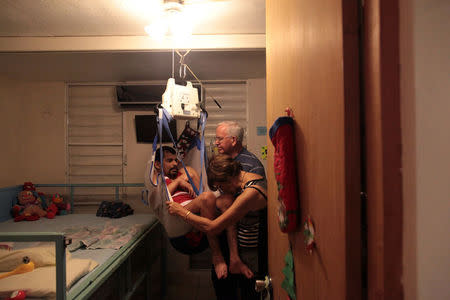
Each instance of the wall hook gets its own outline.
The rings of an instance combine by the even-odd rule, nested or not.
[[[291,108],[290,107],[286,107],[285,111],[288,117],[292,117],[293,119],[294,115],[293,117],[293,112]]]

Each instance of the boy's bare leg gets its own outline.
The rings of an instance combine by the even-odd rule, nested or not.
[[[209,192],[204,192],[199,196],[186,205],[185,208],[194,213],[200,213],[201,216],[213,220],[216,216],[216,197],[213,193]],[[227,265],[221,252],[218,237],[215,235],[207,234],[207,236],[212,253],[212,260],[215,270],[217,277],[220,279],[226,278],[228,275]]]
[[[240,257],[238,252],[237,235],[237,228],[235,224],[226,229],[228,245],[230,254],[230,264],[229,269],[230,273],[238,274],[240,273],[248,278],[252,278],[254,276],[253,272],[249,269],[247,265],[243,263]],[[217,199],[216,204],[223,214],[223,212],[230,207],[234,200],[232,196],[226,195],[222,195]]]

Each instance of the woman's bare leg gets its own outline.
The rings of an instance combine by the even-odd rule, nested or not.
[[[204,192],[185,206],[186,209],[194,213],[200,213],[201,216],[212,220],[216,218],[216,197],[213,193],[209,192]],[[215,268],[216,275],[219,279],[226,278],[228,274],[227,267],[222,253],[220,249],[219,241],[216,235],[208,234],[207,236],[212,253],[212,261]]]

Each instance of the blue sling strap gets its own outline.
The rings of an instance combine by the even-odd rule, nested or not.
[[[161,118],[158,122],[159,131],[160,135],[160,141],[162,138],[162,127],[164,127],[170,138],[172,142],[175,149],[177,149],[176,143],[170,131],[168,123],[173,119],[169,113],[163,107],[158,110],[161,112],[158,117],[158,119]],[[177,150],[177,156],[182,164],[189,181],[193,189],[197,196],[203,191],[203,187],[202,178],[203,174],[200,171],[200,185],[198,189],[195,185],[187,169]],[[200,119],[201,124],[202,128],[202,139],[200,147],[201,155],[201,171],[203,167],[204,155],[204,136],[203,136],[206,118],[206,115],[202,113],[203,114]],[[162,152],[160,156],[161,162],[162,166]]]

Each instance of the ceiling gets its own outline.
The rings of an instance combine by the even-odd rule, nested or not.
[[[265,0],[185,0],[184,8],[193,22],[193,37],[184,44],[175,44],[172,40],[155,41],[146,35],[144,27],[152,22],[161,12],[161,0],[0,0],[0,75],[11,79],[78,82],[165,80],[172,74],[172,48],[193,49],[186,57],[185,61],[200,79],[223,80],[258,78],[265,76]],[[179,57],[175,52],[175,71],[177,74]]]

